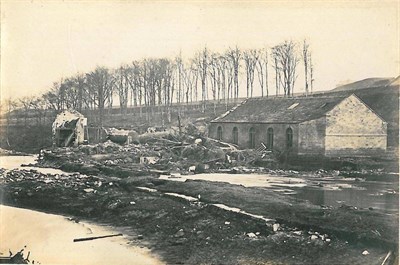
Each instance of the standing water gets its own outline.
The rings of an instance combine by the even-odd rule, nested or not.
[[[38,156],[32,155],[28,156],[0,156],[0,168],[9,169],[13,169],[21,167],[21,165],[26,164],[31,164],[36,162],[34,161],[38,158],[36,157]]]
[[[0,256],[9,256],[10,249],[14,254],[26,246],[24,253],[25,258],[29,250],[31,252],[29,260],[46,264],[129,264],[147,264],[145,265],[161,264],[161,261],[151,255],[148,249],[130,245],[128,239],[124,237],[112,237],[80,242],[73,242],[74,239],[81,238],[95,237],[115,234],[119,233],[110,228],[82,222],[77,223],[59,215],[48,214],[30,210],[6,206],[0,204]],[[26,164],[35,163],[36,156],[0,156],[0,167],[9,170],[21,167],[22,164]],[[22,167],[25,169],[34,169],[46,173],[60,174],[65,172],[55,169],[43,169],[32,167]]]
[[[185,175],[174,174],[170,176],[161,174],[160,179],[164,179],[173,181],[200,180],[229,183],[235,185],[241,185],[247,187],[256,187],[273,190],[283,195],[290,196],[298,200],[306,201],[316,205],[326,205],[338,207],[343,204],[359,207],[377,209],[393,213],[399,213],[398,181],[359,181],[354,178],[332,177],[328,177],[320,178],[316,176],[308,177],[293,177],[279,175],[267,174],[237,174],[215,173],[206,173],[208,174]]]
[[[52,168],[43,168],[28,166],[23,166],[22,168],[22,165],[26,165],[35,164],[36,162],[37,156],[35,155],[32,155],[28,156],[0,156],[0,168],[7,169],[7,170],[18,169],[18,168],[28,170],[33,169],[41,173],[46,174],[70,174],[61,170]]]
[[[91,224],[68,221],[65,217],[28,210],[0,205],[0,221],[1,225],[0,232],[0,248],[1,256],[8,256],[8,250],[16,252],[26,246],[25,256],[27,255],[27,251],[31,251],[30,261],[38,261],[43,264],[139,264],[162,264],[159,260],[151,256],[149,250],[128,245],[128,240],[123,237],[114,237],[88,241],[76,242],[72,239],[117,234],[109,229]]]

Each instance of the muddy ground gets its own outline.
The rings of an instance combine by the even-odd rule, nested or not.
[[[393,251],[389,261],[394,262],[398,246],[398,214],[389,214],[382,211],[358,208],[345,205],[337,207],[314,206],[264,188],[253,188],[221,183],[193,180],[182,182],[161,180],[156,176],[131,176],[123,178],[111,174],[94,176],[79,174],[62,175],[42,174],[34,171],[15,170],[1,173],[1,191],[2,201],[6,204],[60,214],[73,216],[75,222],[84,219],[112,225],[125,234],[129,235],[135,244],[147,246],[165,262],[171,264],[381,264],[389,251]],[[241,212],[222,209],[213,204],[223,204],[230,207],[241,208]],[[189,196],[189,200],[168,194],[173,193]]]

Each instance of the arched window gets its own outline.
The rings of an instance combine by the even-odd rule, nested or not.
[[[233,143],[237,145],[238,143],[238,128],[236,127],[234,127],[232,131],[232,133]]]
[[[290,128],[289,127],[286,131],[286,144],[288,148],[292,147],[293,145],[293,130]]]
[[[250,128],[249,133],[249,148],[253,148],[254,150],[255,146],[255,130],[252,126],[252,128]]]
[[[220,126],[218,126],[217,131],[217,140],[222,140],[222,127]]]
[[[274,135],[273,128],[268,128],[267,133],[267,148],[268,150],[272,150],[273,148],[274,139]]]

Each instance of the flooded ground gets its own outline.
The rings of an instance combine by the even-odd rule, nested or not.
[[[321,178],[315,177],[307,178],[280,176],[268,174],[235,174],[214,173],[210,174],[181,175],[179,174],[169,175],[163,175],[159,178],[176,181],[197,180],[201,180],[221,182],[225,182],[236,185],[242,185],[246,187],[255,187],[270,188],[274,190],[296,198],[300,200],[306,200],[315,205],[336,206],[343,204],[364,208],[378,209],[396,213],[399,213],[399,191],[398,182],[372,181],[360,181],[354,178],[327,177]],[[0,156],[0,167],[7,169],[21,168],[22,165],[34,164],[38,156]],[[70,174],[58,169],[31,167],[22,167],[26,170],[33,169],[45,174]]]
[[[0,251],[5,255],[10,248],[15,252],[26,246],[26,250],[31,252],[30,259],[44,263],[83,264],[156,264],[160,261],[151,257],[151,253],[156,253],[168,264],[234,264],[241,260],[244,265],[247,261],[262,262],[275,261],[279,264],[292,264],[294,258],[302,264],[331,264],[333,257],[340,257],[344,264],[378,264],[397,243],[397,214],[383,212],[377,209],[396,210],[398,189],[392,178],[392,183],[381,181],[365,181],[358,171],[358,178],[344,178],[333,172],[317,172],[271,171],[267,174],[225,174],[173,175],[160,178],[177,181],[160,181],[154,175],[117,178],[118,170],[107,176],[85,176],[78,173],[66,176],[36,173],[23,170],[5,171],[0,177],[5,204],[57,213],[63,213],[82,219],[108,224],[112,227],[99,226],[67,219],[63,217],[40,213],[43,217],[34,217],[36,212],[14,208],[10,213],[0,207],[1,225],[0,234],[2,245]],[[117,237],[73,243],[73,239],[115,234],[115,226],[129,228],[124,232],[129,238]],[[293,202],[297,199],[301,202],[307,200],[315,204],[357,205],[365,202],[374,210],[360,210],[355,207],[315,207],[310,204]],[[2,157],[0,167],[20,168],[21,158]],[[130,246],[128,238],[144,246],[151,246],[151,251]],[[391,194],[387,206],[379,208],[383,194]],[[32,163],[34,158],[25,158],[23,163]],[[352,238],[357,238],[357,242],[346,242]],[[364,244],[364,242],[375,242],[373,246]],[[187,179],[196,179],[208,181],[187,181]],[[18,216],[19,209],[24,215]],[[368,204],[377,203],[375,207]],[[362,254],[367,250],[369,255]]]
[[[334,206],[336,207],[344,204],[354,206],[361,208],[379,209],[388,212],[395,213],[399,213],[399,191],[398,182],[372,181],[360,181],[352,180],[348,181],[336,180],[319,180],[315,186],[315,181],[309,186],[299,189],[294,189],[295,193],[291,195],[302,200],[307,200],[311,203],[318,205]]]
[[[296,177],[276,176],[269,174],[223,174],[213,173],[211,174],[181,175],[178,174],[170,176],[162,176],[159,178],[176,181],[184,181],[188,179],[195,180],[203,180],[221,182],[225,182],[236,185],[242,185],[246,187],[258,187],[272,189],[277,192],[292,196],[300,200],[306,200],[315,205],[335,206],[339,206],[343,204],[364,208],[378,209],[390,212],[399,213],[398,182],[372,181],[364,181],[354,178],[330,177],[319,178],[314,176],[306,178]]]
[[[37,156],[33,155],[29,155],[31,156],[0,156],[0,167],[6,169],[13,169],[21,167],[21,165],[26,164],[31,164],[36,162]]]
[[[142,248],[130,246],[128,240],[123,237],[116,237],[80,242],[73,242],[73,239],[78,238],[93,237],[113,234],[117,233],[108,228],[91,224],[71,221],[64,217],[40,212],[0,205],[0,221],[1,225],[0,232],[0,251],[2,256],[8,256],[8,249],[16,252],[26,246],[25,257],[30,250],[30,261],[40,262],[42,264],[138,264],[161,264],[161,262],[150,255],[149,250]]]
[[[275,186],[292,187],[302,187],[306,186],[306,181],[300,178],[286,177],[269,175],[265,174],[233,174],[215,173],[210,174],[181,175],[178,174],[170,176],[165,175],[160,177],[160,179],[164,179],[178,181],[185,181],[186,179],[197,180],[203,180],[219,182],[225,182],[236,185],[242,185],[246,187],[271,187]]]
[[[270,188],[276,191],[296,198],[300,200],[306,200],[315,205],[338,206],[344,204],[364,208],[378,209],[396,213],[399,213],[399,191],[398,182],[372,181],[363,181],[353,178],[327,177],[321,178],[315,177],[307,178],[279,176],[268,174],[235,174],[214,173],[210,174],[181,175],[179,174],[169,175],[163,175],[159,178],[176,181],[197,180],[202,180],[220,182],[225,182],[236,185],[242,185],[246,187],[255,187]],[[0,167],[7,169],[21,168],[21,165],[34,164],[38,156],[0,156]],[[33,169],[45,174],[69,174],[58,169],[49,168],[27,167],[22,167],[25,169]]]
[[[73,239],[78,238],[93,237],[114,234],[118,233],[109,228],[91,224],[71,221],[62,216],[47,214],[30,210],[11,207],[0,205],[0,256],[8,256],[8,250],[12,250],[14,254],[26,245],[25,258],[29,250],[31,252],[30,261],[34,260],[38,261],[42,264],[162,264],[159,260],[151,256],[149,250],[129,245],[129,241],[123,237],[106,238],[95,240],[79,242],[73,242]],[[0,167],[9,170],[19,168],[24,164],[28,164],[35,163],[36,156],[0,156]],[[25,169],[33,169],[45,174],[68,174],[60,170],[48,168],[21,167]]]
[[[32,155],[28,156],[0,156],[0,168],[3,168],[9,170],[21,168],[28,170],[33,169],[41,173],[46,174],[70,174],[68,173],[58,169],[52,168],[43,168],[28,166],[21,166],[24,165],[35,164],[37,159],[37,155]]]

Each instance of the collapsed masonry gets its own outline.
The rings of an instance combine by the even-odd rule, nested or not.
[[[106,128],[105,131],[108,139],[115,143],[122,144],[140,143],[139,142],[139,135],[136,131],[132,130],[128,130],[112,128]]]
[[[53,138],[53,144],[58,147],[76,146],[85,142],[85,131],[87,128],[87,119],[80,113],[74,110],[66,110],[58,114],[52,126]]]

